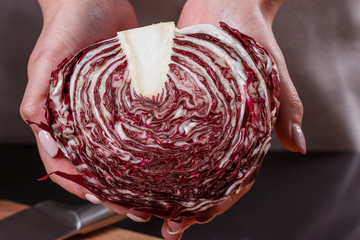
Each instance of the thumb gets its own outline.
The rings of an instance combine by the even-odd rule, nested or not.
[[[29,121],[37,123],[45,122],[45,110],[44,108],[48,92],[49,84],[49,80],[52,69],[56,68],[56,63],[50,60],[50,56],[46,56],[42,54],[36,55],[33,54],[30,58],[28,65],[28,81],[24,95],[20,107],[20,113],[24,121]],[[33,131],[37,132],[37,128],[36,125],[31,125]]]
[[[263,18],[258,25],[259,27],[252,31],[250,35],[260,43],[270,54],[273,58],[279,70],[280,84],[281,93],[280,94],[280,108],[278,118],[275,125],[276,135],[284,147],[291,151],[297,152],[306,153],[306,142],[301,126],[303,115],[303,106],[296,89],[290,77],[282,51],[278,45],[271,29],[271,24],[268,24]]]
[[[306,153],[306,143],[305,138],[303,132],[301,128],[303,115],[303,106],[295,87],[292,81],[288,72],[284,57],[280,49],[276,43],[273,47],[269,48],[271,53],[274,58],[279,70],[281,94],[280,99],[280,109],[277,121],[275,125],[276,134],[279,140],[282,144],[286,148],[291,151],[297,152]]]

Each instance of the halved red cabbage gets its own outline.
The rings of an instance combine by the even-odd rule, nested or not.
[[[57,174],[81,184],[99,197],[121,205],[163,217],[188,216],[221,202],[227,195],[237,193],[246,185],[254,181],[271,141],[271,134],[279,108],[279,81],[277,68],[268,52],[251,38],[220,22],[221,29],[211,25],[199,25],[177,30],[173,23],[163,23],[118,33],[117,37],[98,42],[82,50],[69,60],[64,60],[51,75],[47,118],[51,133],[65,156],[69,158],[79,172],[77,176],[59,172]]]

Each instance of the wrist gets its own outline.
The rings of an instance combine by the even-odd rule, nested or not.
[[[271,23],[272,23],[273,20],[277,12],[280,7],[285,1],[286,0],[259,0],[259,6],[262,13],[265,19]]]
[[[44,20],[49,18],[49,16],[54,15],[59,7],[63,1],[64,0],[54,0],[50,1],[46,0],[38,0],[38,2],[40,6],[43,17]]]
[[[84,6],[96,6],[100,5],[105,6],[110,9],[116,9],[125,4],[130,4],[128,0],[75,0],[77,1],[69,0],[38,0],[43,16],[44,19],[47,19],[56,14],[56,13],[60,7],[67,7],[83,5]]]

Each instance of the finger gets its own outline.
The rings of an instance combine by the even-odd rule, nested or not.
[[[166,224],[168,232],[171,234],[178,234],[186,230],[187,228],[196,223],[196,221],[194,217],[178,217],[180,218],[175,220],[173,219],[166,219],[164,222],[164,224]]]
[[[260,19],[258,25],[260,26],[249,34],[256,40],[266,49],[267,49],[274,59],[279,71],[281,93],[280,94],[280,109],[277,121],[275,125],[276,134],[282,145],[291,151],[298,152],[305,154],[306,150],[306,144],[304,135],[301,129],[303,114],[303,107],[302,102],[292,81],[289,74],[284,57],[279,46],[278,45],[271,29],[271,26],[262,19]]]
[[[66,190],[75,195],[81,198],[85,198],[85,194],[89,192],[87,189],[80,185],[75,183],[72,181],[51,173],[59,171],[69,174],[74,175],[79,175],[79,173],[69,159],[68,159],[59,151],[54,157],[50,157],[47,152],[42,145],[41,140],[40,142],[41,136],[34,135],[37,142],[38,146],[39,153],[42,160],[46,172],[50,174],[49,177],[52,181],[59,185]],[[52,141],[54,140],[49,140]]]
[[[145,222],[150,220],[151,215],[138,211],[126,208],[117,204],[102,200],[84,187],[72,181],[56,175],[50,175],[50,178],[57,184],[73,194],[74,194],[81,198],[86,199],[91,202],[95,204],[102,204],[116,212],[120,214],[127,215],[131,219],[138,222]],[[63,154],[59,153],[49,156],[49,152],[51,153],[55,151],[49,150],[47,141],[50,142],[52,148],[57,146],[55,142],[52,138],[50,134],[43,130],[41,130],[36,138],[38,141],[39,151],[43,161],[46,171],[49,173],[55,172],[60,170],[65,173],[73,175],[79,175],[79,173],[69,159],[65,158]]]
[[[29,61],[28,68],[28,75],[29,79],[23,98],[20,108],[20,113],[24,121],[29,121],[37,123],[44,122],[45,120],[45,109],[44,109],[49,87],[49,80],[52,68],[53,69],[57,63],[52,60],[50,56],[44,56],[35,52],[31,57]],[[39,133],[39,128],[35,125],[30,125],[35,134]]]
[[[175,230],[170,228],[167,222],[168,221],[164,221],[164,223],[161,230],[162,236],[167,240],[176,240],[181,239],[184,230]],[[189,227],[188,225],[186,228]],[[183,229],[182,227],[181,229]]]
[[[215,218],[215,216],[219,215],[223,213],[229,209],[232,205],[246,193],[252,188],[253,182],[243,187],[237,194],[231,195],[227,197],[222,201],[214,206],[203,211],[197,212],[194,216],[190,217],[180,217],[177,219],[166,219],[162,227],[162,234],[165,239],[179,239],[187,228],[197,223],[205,223],[210,221]]]
[[[281,94],[280,95],[280,109],[277,121],[275,125],[276,134],[278,138],[284,147],[291,151],[297,152],[306,153],[306,143],[305,138],[303,132],[301,128],[303,115],[303,107],[302,102],[292,81],[288,72],[284,57],[283,56],[279,47],[277,45],[270,49],[271,53],[274,58],[277,65],[279,69],[280,83]]]
[[[102,204],[112,210],[120,214],[127,215],[131,219],[138,222],[146,222],[151,219],[151,215],[139,211],[126,208],[118,204],[113,203],[103,200],[99,197],[92,193],[84,187],[72,181],[56,175],[50,175],[50,177],[54,182],[73,194],[74,194],[81,198],[86,199],[91,202],[95,204]],[[45,168],[48,173],[56,172],[60,170],[65,173],[75,175],[79,175],[79,173],[69,159],[65,158],[61,153],[56,154],[52,156],[49,156],[49,152],[54,152],[51,150],[47,149],[47,141],[51,143],[51,145],[56,144],[52,138],[50,134],[43,130],[41,130],[36,138],[39,142],[39,152],[42,157]],[[45,138],[42,136],[46,136]]]
[[[144,213],[143,213],[135,211],[136,212],[134,212],[130,210],[126,215],[131,219],[134,221],[139,222],[146,222],[150,221],[151,217],[152,216]]]
[[[39,126],[42,123],[46,123],[45,116],[44,104],[46,97],[41,95],[42,90],[40,90],[39,96],[33,95],[29,93],[24,96],[24,102],[21,107],[21,114],[24,120],[36,123],[38,124],[30,124],[35,136],[40,156],[42,160],[45,169],[48,174],[53,172],[60,171],[64,172],[68,174],[79,174],[70,160],[65,157],[60,151],[55,141],[47,131],[41,129]],[[66,190],[78,196],[79,197],[83,198],[88,191],[83,187],[71,181],[56,175],[50,175],[51,180],[59,185]]]
[[[130,209],[124,207],[118,204],[113,203],[106,201],[102,201],[102,200],[92,193],[88,193],[84,195],[86,199],[94,204],[101,204],[113,211],[121,215],[125,215],[132,220],[138,222],[146,222],[150,220],[151,219],[151,215],[137,211],[134,211]]]
[[[55,157],[58,153],[59,152],[59,148],[56,142],[52,137],[50,133],[45,130],[41,130],[38,134],[38,136],[39,142],[44,151],[48,154],[46,155],[52,158]]]
[[[151,219],[151,215],[147,213],[142,212],[137,210],[127,208],[115,203],[114,203],[104,200],[103,203],[103,205],[116,212],[120,214],[126,215],[131,219],[134,221],[139,222],[146,222],[150,220]]]
[[[229,209],[244,195],[250,190],[254,182],[251,182],[245,186],[240,189],[238,193],[229,195],[222,200],[222,201],[208,209],[207,210],[196,213],[195,216],[196,223],[205,223],[211,221],[214,217],[223,213]]]

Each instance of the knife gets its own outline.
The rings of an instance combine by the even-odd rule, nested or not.
[[[60,240],[79,234],[84,234],[112,224],[126,218],[124,215],[120,215],[101,205],[97,205],[89,203],[84,205],[76,206],[71,206],[53,201],[48,200],[39,203],[29,208],[4,219],[0,221],[0,240],[20,240],[24,239],[31,240]]]

